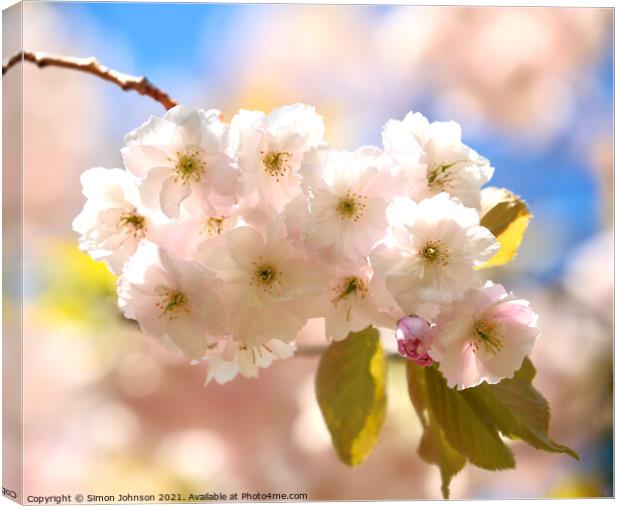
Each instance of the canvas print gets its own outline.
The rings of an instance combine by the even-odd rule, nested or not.
[[[605,8],[86,2],[22,2],[3,10],[3,496],[22,504],[75,504],[612,497],[613,493],[613,9]]]

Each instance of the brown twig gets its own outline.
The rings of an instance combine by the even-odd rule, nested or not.
[[[137,77],[128,75],[106,67],[93,58],[77,58],[47,54],[41,52],[23,51],[10,58],[2,68],[2,76],[13,66],[22,61],[28,61],[35,64],[40,68],[48,66],[53,66],[72,69],[91,74],[115,84],[125,91],[133,90],[142,95],[150,97],[163,105],[166,109],[170,109],[178,103],[162,90],[155,86],[145,76]]]

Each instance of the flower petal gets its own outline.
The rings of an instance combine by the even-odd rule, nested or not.
[[[191,191],[190,184],[177,179],[175,176],[169,176],[164,180],[159,198],[162,212],[167,216],[174,219],[179,217],[179,207],[181,202],[190,195]]]

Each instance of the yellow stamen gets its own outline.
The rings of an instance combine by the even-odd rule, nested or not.
[[[428,187],[438,191],[446,190],[450,188],[452,181],[453,171],[450,170],[457,164],[467,162],[467,160],[458,160],[451,162],[444,162],[438,165],[428,168],[427,173],[427,181]]]
[[[495,323],[484,320],[479,320],[475,322],[473,329],[473,334],[472,345],[474,350],[477,354],[480,344],[484,345],[486,351],[495,356],[502,348],[502,343],[497,334],[497,327]]]
[[[426,263],[434,264],[447,265],[449,257],[448,253],[444,245],[441,241],[429,241],[419,250],[418,254]]]
[[[162,296],[162,300],[155,305],[160,309],[160,317],[166,316],[171,320],[178,318],[178,314],[182,311],[189,314],[189,310],[187,307],[188,300],[186,296],[183,292],[176,290],[172,291],[169,291]]]
[[[139,237],[141,238],[145,237],[147,225],[146,224],[146,219],[142,216],[138,214],[134,211],[123,213],[120,218],[117,224],[117,228],[122,228],[127,227],[131,230],[131,234],[135,237]]]
[[[201,159],[200,152],[197,148],[193,148],[184,153],[177,153],[177,158],[174,170],[176,174],[176,180],[180,179],[184,184],[191,180],[198,182],[201,180],[203,175],[206,170],[206,165]]]
[[[292,156],[292,154],[288,152],[268,152],[263,159],[263,164],[267,174],[275,178],[278,182],[290,171],[290,167],[287,163]]]
[[[275,291],[278,291],[281,287],[281,274],[274,265],[268,262],[264,262],[254,262],[253,278],[251,284],[261,288],[266,293],[271,294]]]
[[[336,294],[332,301],[333,304],[337,306],[339,302],[347,298],[352,294],[359,293],[363,297],[367,294],[368,288],[365,282],[361,279],[357,277],[352,276],[346,278],[333,289]]]
[[[367,197],[363,195],[360,195],[350,191],[347,191],[345,195],[338,201],[336,209],[341,220],[342,219],[348,219],[357,222],[364,214],[366,205],[365,201]]]
[[[209,237],[218,236],[222,234],[226,217],[222,216],[223,217],[212,217],[205,219],[203,227]]]

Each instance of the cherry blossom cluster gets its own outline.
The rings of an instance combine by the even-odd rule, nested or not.
[[[142,331],[194,361],[208,361],[208,380],[223,383],[237,376],[256,377],[260,368],[294,355],[297,335],[310,318],[324,319],[326,339],[338,341],[371,325],[395,330],[400,353],[423,366],[437,362],[449,385],[462,389],[512,376],[538,337],[537,317],[526,301],[506,292],[501,285],[482,282],[477,270],[498,252],[498,241],[480,222],[481,188],[494,174],[489,162],[462,142],[460,126],[454,122],[429,122],[421,113],[408,113],[403,121],[389,120],[382,130],[383,148],[365,146],[351,152],[332,148],[325,142],[323,118],[310,106],[298,104],[277,108],[269,114],[243,109],[226,125],[219,111],[174,107],[161,118],[153,117],[127,135],[121,153],[125,169],[91,168],[80,178],[87,201],[72,227],[80,234],[80,247],[95,259],[104,261],[118,278],[118,304],[126,317],[137,321]]]

